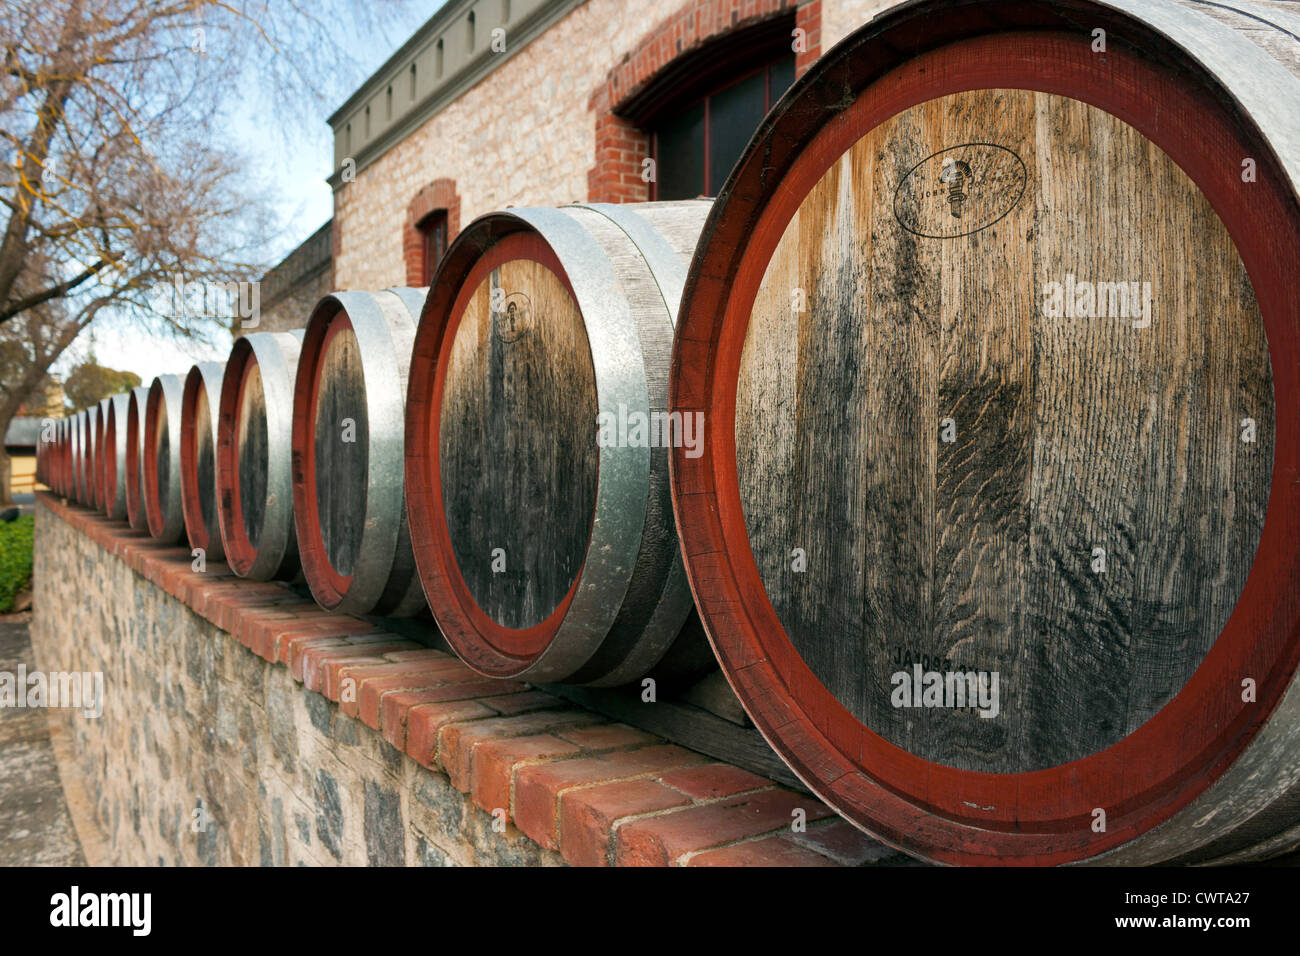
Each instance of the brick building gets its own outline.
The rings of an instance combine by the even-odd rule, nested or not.
[[[301,327],[328,274],[335,289],[427,284],[437,259],[462,226],[476,217],[507,206],[562,204],[577,201],[623,202],[714,195],[771,103],[826,49],[887,5],[883,0],[464,0],[450,0],[329,118],[334,136],[332,254],[328,269],[304,270],[290,264],[318,242],[315,236],[272,272],[296,274],[291,290],[263,297],[267,328]]]

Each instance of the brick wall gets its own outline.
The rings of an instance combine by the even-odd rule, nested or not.
[[[587,200],[618,201],[644,200],[649,194],[640,177],[640,161],[648,153],[645,134],[612,113],[621,97],[694,45],[758,18],[789,13],[798,0],[698,0],[648,5],[638,0],[588,0],[336,191],[335,196],[335,275],[338,288],[378,288],[407,282],[410,236],[405,227],[412,202],[420,191],[439,179],[456,183],[460,225],[509,205],[555,205]],[[882,0],[805,0],[795,18],[817,45],[798,61],[801,68],[887,3]]]
[[[106,701],[99,719],[61,710],[75,755],[60,773],[83,781],[111,864],[694,865],[857,865],[907,861],[861,834],[816,800],[514,682],[483,679],[451,656],[399,638],[365,621],[327,613],[283,585],[240,581],[220,562],[195,573],[186,550],[157,544],[122,525],[43,494],[38,507],[32,641],[38,665],[45,671],[103,671]]]

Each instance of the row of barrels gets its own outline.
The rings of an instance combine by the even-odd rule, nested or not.
[[[765,119],[716,201],[510,210],[476,219],[449,247],[430,289],[335,293],[318,304],[303,333],[246,335],[227,360],[156,381],[62,422],[41,471],[53,488],[169,541],[182,536],[252,579],[304,575],[321,606],[357,613],[414,614],[427,601],[446,639],[471,666],[491,676],[615,685],[664,667],[699,668],[699,622],[734,690],[769,743],[820,798],[876,837],[936,863],[1226,863],[1276,854],[1300,845],[1300,296],[1300,23],[1272,5],[1123,0],[916,0],[886,11],[819,59]]]

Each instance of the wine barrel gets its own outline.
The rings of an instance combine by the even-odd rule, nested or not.
[[[68,461],[66,465],[65,489],[64,496],[77,501],[80,486],[78,476],[81,459],[81,412],[68,416]]]
[[[412,343],[427,289],[396,288],[377,292],[339,292],[323,298],[313,311],[305,331],[295,380],[292,426],[292,472],[295,527],[303,573],[318,604],[327,609],[357,614],[412,615],[426,607],[408,533],[404,485],[404,407]]]
[[[709,202],[692,201],[619,206],[591,205],[509,210],[473,221],[446,252],[424,308],[414,346],[407,406],[407,494],[412,540],[423,586],[438,625],[468,665],[491,676],[602,685],[621,684],[641,677],[666,655],[692,607],[672,523],[665,448],[652,445],[651,427],[664,423],[668,360],[679,293]]]
[[[147,416],[148,397],[151,387],[137,386],[132,389],[129,395],[126,418],[126,442],[125,477],[127,521],[131,529],[148,530],[147,514],[143,494],[145,420]]]
[[[1300,838],[1300,421],[1300,301],[1290,283],[1300,264],[1300,83],[1258,44],[1200,12],[1162,0],[1054,0],[1050,3],[918,1],[890,9],[822,56],[765,119],[715,203],[686,283],[672,365],[672,411],[705,419],[703,455],[671,450],[674,511],[698,608],[725,673],[760,731],[811,790],[860,828],[919,857],[950,864],[1187,863],[1282,851]]]
[[[216,469],[217,418],[214,410],[219,407],[224,366],[216,362],[203,362],[193,366],[185,378],[182,394],[180,448],[180,490],[186,533],[191,549],[203,549],[206,560],[220,560],[225,556],[217,506]]]
[[[105,511],[105,501],[104,472],[106,460],[111,456],[106,453],[105,437],[108,415],[111,403],[108,397],[98,401],[95,428],[94,456],[92,463],[92,484],[93,507],[100,512]]]
[[[165,374],[156,377],[151,384],[147,398],[143,437],[143,475],[141,495],[143,500],[148,531],[153,538],[169,544],[179,542],[185,529],[180,487],[180,431],[183,382],[179,375]]]
[[[82,427],[82,450],[80,464],[80,490],[79,503],[90,508],[95,507],[95,493],[96,489],[95,472],[99,410],[98,405],[92,405],[83,411]]]
[[[99,486],[100,490],[100,509],[109,517],[115,520],[123,520],[127,517],[125,471],[127,460],[127,410],[130,396],[123,394],[117,394],[105,399],[106,409],[104,420]]]
[[[82,436],[85,431],[82,421],[86,419],[86,412],[77,412],[69,421],[68,446],[68,497],[77,502],[81,502],[81,490],[82,486],[81,475]]]
[[[217,480],[220,524],[227,562],[237,575],[256,580],[295,576],[299,567],[292,512],[293,502],[290,475],[294,380],[303,331],[280,333],[255,333],[237,338],[224,370],[218,413]]]

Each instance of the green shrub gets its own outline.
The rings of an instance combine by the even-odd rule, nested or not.
[[[11,611],[16,594],[26,588],[31,579],[33,559],[34,516],[23,515],[13,522],[0,522],[0,614]]]

